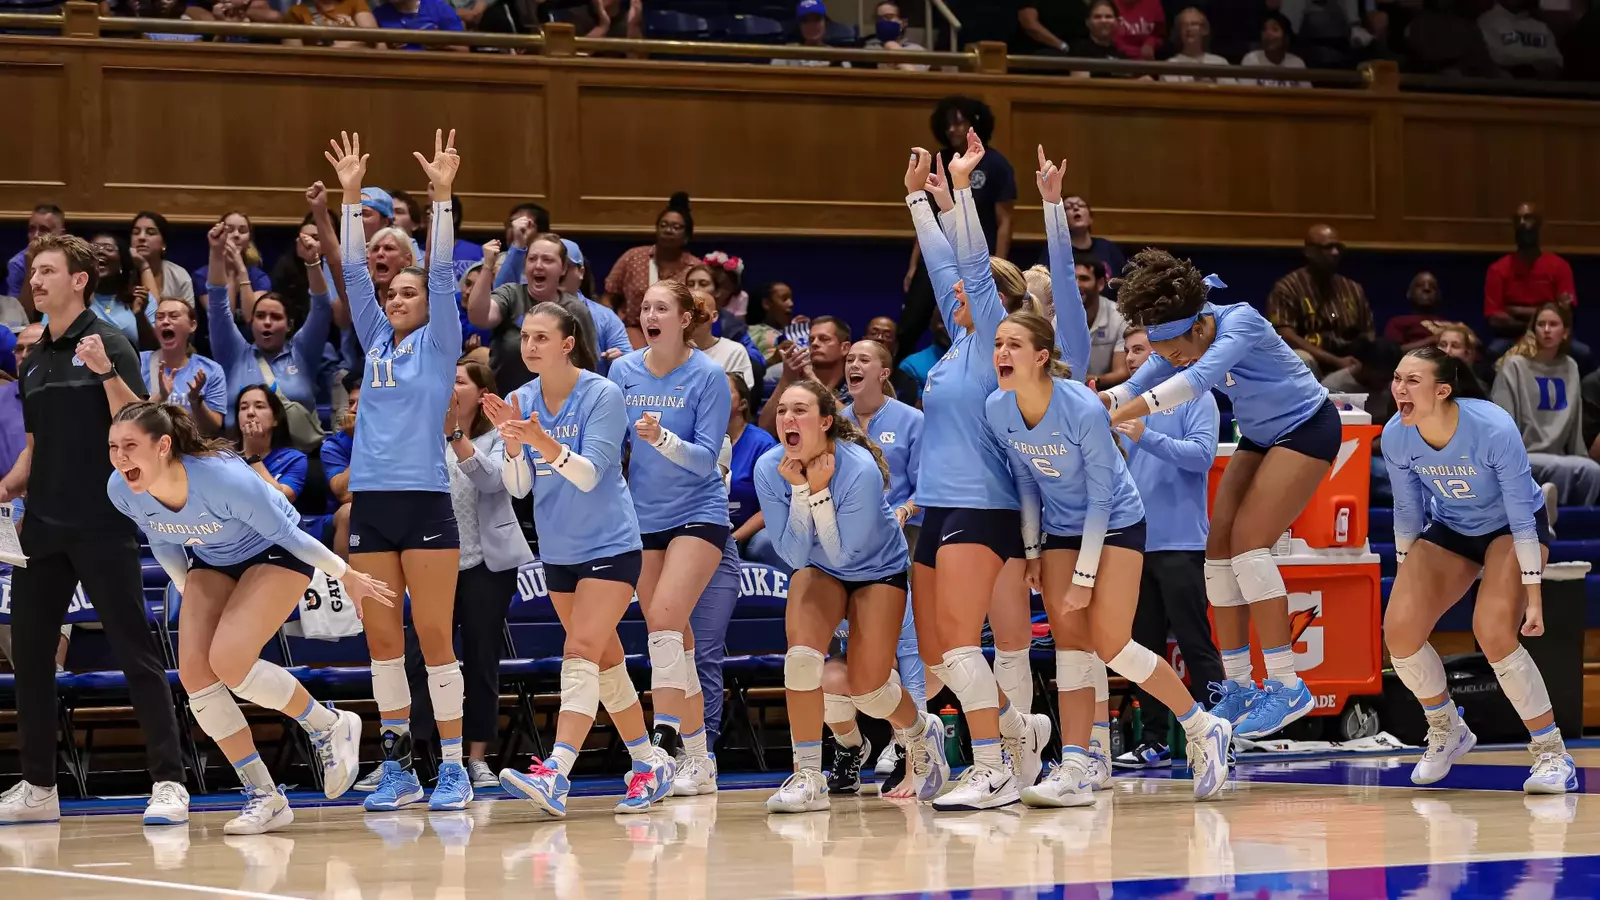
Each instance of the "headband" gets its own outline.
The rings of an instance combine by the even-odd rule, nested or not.
[[[1153,343],[1177,338],[1189,332],[1197,318],[1202,315],[1215,315],[1215,307],[1206,301],[1197,313],[1188,317],[1152,325],[1146,326],[1147,337]],[[1207,296],[1212,288],[1226,288],[1225,283],[1215,273],[1205,276],[1204,282]]]

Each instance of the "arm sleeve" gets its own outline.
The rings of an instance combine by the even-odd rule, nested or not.
[[[1194,473],[1209,472],[1215,456],[1219,423],[1219,413],[1215,399],[1208,392],[1180,413],[1183,417],[1183,434],[1175,438],[1147,427],[1138,443],[1141,449],[1183,471]]]
[[[1091,351],[1091,343],[1086,315],[1077,286],[1072,244],[1062,204],[1056,203],[1045,207],[1047,247],[1055,312],[1056,341],[1074,378],[1081,379],[1087,375]]]
[[[804,485],[794,487],[791,498],[784,497],[783,486],[787,484],[774,469],[758,462],[754,471],[754,479],[762,514],[768,530],[773,533],[773,544],[779,555],[793,569],[801,569],[808,563],[813,534],[809,489]]]
[[[1424,530],[1426,523],[1427,497],[1426,488],[1408,463],[1405,442],[1399,429],[1386,428],[1381,443],[1381,449],[1390,480],[1394,500],[1393,525],[1398,560],[1402,562],[1415,540]]]
[[[815,534],[825,559],[836,567],[842,567],[847,559],[843,548],[845,542],[841,534],[841,522],[846,520],[845,510],[835,508],[831,485],[818,492],[810,495],[807,501]]]
[[[952,245],[935,216],[927,192],[917,191],[907,196],[906,200],[916,229],[918,244],[932,284],[939,313],[952,339],[961,331],[953,319],[956,303],[953,287],[960,278]]]
[[[1255,348],[1259,339],[1269,327],[1267,322],[1251,309],[1246,308],[1226,319],[1216,315],[1217,335],[1200,360],[1177,376],[1149,390],[1159,395],[1169,392],[1173,399],[1171,403],[1164,398],[1159,406],[1152,402],[1151,411],[1170,408],[1206,392],[1222,381],[1228,371],[1234,368]],[[1175,383],[1180,377],[1187,382],[1188,394],[1181,399],[1183,392]]]
[[[990,438],[1006,460],[1018,489],[1022,536],[1026,558],[1031,559],[1038,558],[1042,548],[1042,498],[1037,481],[1030,466],[1008,447],[1000,437],[997,429],[1003,426],[991,419],[986,424]]]
[[[1113,397],[1112,410],[1130,401],[1135,397],[1157,385],[1175,370],[1165,359],[1152,354],[1126,381],[1100,393]]]
[[[1543,564],[1538,537],[1535,515],[1543,503],[1543,495],[1535,486],[1529,460],[1520,435],[1512,427],[1496,428],[1489,444],[1487,463],[1495,472],[1499,483],[1523,584],[1539,584],[1542,580]]]
[[[458,289],[454,273],[454,248],[453,215],[451,203],[447,201],[432,203],[432,230],[427,272],[429,307],[428,336],[436,351],[442,355],[447,355],[452,364],[461,353],[463,338],[457,297]],[[460,22],[452,9],[449,14],[460,31]]]
[[[227,286],[207,284],[208,328],[213,356],[225,371],[233,370],[238,362],[250,352],[250,347],[235,322],[229,302]]]
[[[185,589],[188,567],[188,556],[180,545],[151,541],[150,545],[151,553],[180,592]]]
[[[517,247],[513,245],[504,251],[504,262],[499,266],[491,287],[497,289],[507,284],[516,284],[520,282],[525,266],[527,252],[526,248]]]
[[[387,326],[376,295],[376,289],[367,266],[367,251],[359,204],[345,204],[342,208],[341,237],[341,256],[345,281],[345,292],[361,346],[367,349],[382,343]]]
[[[523,453],[512,459],[506,460],[502,469],[502,484],[510,495],[515,498],[526,497],[532,488],[532,475],[525,448]]]
[[[504,489],[502,478],[502,469],[505,463],[505,441],[497,432],[491,432],[492,436],[490,449],[486,454],[473,443],[473,455],[458,465],[480,493],[493,493]]]
[[[956,238],[954,245],[958,267],[969,300],[975,331],[985,345],[991,344],[998,326],[1006,314],[993,279],[990,258],[990,252],[976,208],[971,188],[954,192],[955,209],[950,214],[955,217]]]
[[[323,349],[327,344],[332,322],[331,296],[327,293],[312,293],[309,298],[309,308],[306,320],[294,336],[292,348],[302,371],[316,371],[323,355]]]
[[[290,552],[303,562],[316,568],[336,579],[343,577],[347,570],[346,564],[331,550],[299,528],[299,517],[281,494],[247,468],[233,467],[234,471],[228,471],[226,485],[228,489],[227,514],[249,526],[268,540]]]
[[[731,396],[726,388],[702,378],[696,394],[696,411],[695,428],[692,440],[686,441],[663,427],[660,436],[653,446],[672,462],[683,468],[700,475],[717,474],[717,462],[731,409]],[[718,366],[718,379],[722,377]]]
[[[1110,430],[1108,417],[1102,412],[1098,415],[1081,416],[1079,420],[1079,443],[1088,494],[1088,504],[1080,548],[1072,579],[1075,585],[1094,587],[1106,530],[1114,505],[1114,497],[1121,457]]]

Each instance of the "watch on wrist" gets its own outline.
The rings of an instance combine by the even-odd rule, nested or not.
[[[252,456],[249,456],[245,458],[246,463],[253,466],[263,461],[264,457],[260,455],[256,455]]]
[[[101,383],[106,383],[118,376],[114,368],[104,373],[95,373],[97,380]]]
[[[463,430],[459,428],[457,428],[449,434],[448,439],[451,443],[465,439],[465,434]]]

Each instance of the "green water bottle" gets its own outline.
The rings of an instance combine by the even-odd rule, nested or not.
[[[960,714],[953,706],[947,705],[940,711],[939,716],[943,724],[945,740],[945,753],[947,762],[952,766],[957,765],[964,761],[959,730]]]
[[[1139,700],[1134,700],[1132,710],[1132,743],[1135,748],[1139,747],[1144,741],[1143,734],[1143,722],[1141,706]]]
[[[1173,761],[1186,760],[1186,753],[1187,737],[1175,716],[1169,716],[1169,728],[1167,742],[1171,755]]]

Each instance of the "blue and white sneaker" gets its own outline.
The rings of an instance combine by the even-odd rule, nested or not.
[[[1539,744],[1530,744],[1530,749],[1537,757],[1530,774],[1524,785],[1525,792],[1531,794],[1560,794],[1577,791],[1579,786],[1575,764],[1572,758],[1560,743]]]
[[[1054,766],[1039,784],[1023,788],[1020,792],[1020,797],[1024,805],[1037,808],[1059,808],[1091,806],[1095,803],[1093,782],[1089,774],[1090,757],[1086,753],[1074,751],[1070,752],[1064,751],[1060,763]]]
[[[669,795],[673,787],[676,771],[675,763],[665,752],[658,749],[649,762],[635,760],[628,781],[628,789],[624,798],[615,806],[615,812],[627,814],[646,814],[654,804]]]
[[[387,760],[382,763],[380,780],[377,789],[366,797],[363,806],[366,811],[388,811],[397,810],[424,801],[425,793],[414,771],[403,768],[395,760]]]
[[[1198,713],[1211,719],[1198,738],[1191,738],[1188,743],[1188,760],[1192,771],[1195,800],[1204,800],[1213,798],[1223,790],[1230,778],[1229,753],[1232,741],[1232,727],[1226,720],[1208,713]]]
[[[525,773],[508,768],[501,771],[499,777],[500,786],[512,795],[527,800],[551,816],[559,818],[566,816],[567,802],[571,787],[569,779],[559,771],[548,767],[536,757]]]
[[[1447,775],[1454,763],[1471,750],[1476,744],[1476,736],[1461,719],[1457,710],[1446,709],[1428,715],[1429,727],[1426,750],[1414,768],[1411,777],[1413,783],[1419,785],[1431,785],[1441,780]]]
[[[1302,679],[1296,687],[1291,688],[1276,680],[1268,680],[1263,683],[1263,687],[1233,731],[1241,737],[1256,740],[1268,737],[1308,714],[1314,707],[1314,697]]]
[[[1261,692],[1252,684],[1246,685],[1230,680],[1208,683],[1211,694],[1211,713],[1226,720],[1232,725],[1237,726],[1246,713],[1247,709]]]
[[[907,763],[907,776],[920,801],[930,801],[940,793],[950,776],[950,768],[945,755],[943,722],[931,713],[925,711],[920,714],[923,719],[924,731],[920,737],[909,741],[905,751]]]
[[[429,799],[429,809],[433,811],[455,811],[464,809],[475,799],[470,777],[462,763],[455,761],[443,761],[440,766],[434,790]]]
[[[1172,764],[1170,747],[1162,743],[1152,741],[1146,742],[1114,759],[1111,764],[1116,768],[1131,769],[1147,769],[1170,768]]]

